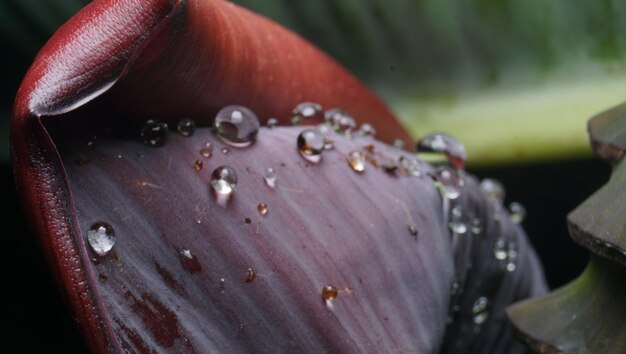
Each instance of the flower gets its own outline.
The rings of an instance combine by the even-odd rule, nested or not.
[[[376,351],[402,349],[429,352],[460,349],[510,349],[517,345],[510,341],[485,341],[479,338],[508,337],[499,331],[504,307],[513,300],[546,290],[538,262],[521,229],[507,218],[502,206],[481,193],[477,181],[455,169],[444,170],[466,183],[460,196],[442,196],[430,177],[442,171],[416,161],[406,166],[414,157],[368,137],[329,136],[334,147],[315,165],[298,154],[296,142],[302,128],[263,128],[253,146],[242,149],[225,145],[204,127],[188,138],[171,134],[162,148],[139,144],[136,132],[147,118],[175,124],[184,117],[206,127],[224,105],[245,105],[264,121],[273,116],[286,123],[294,106],[303,101],[316,102],[327,108],[339,107],[362,122],[374,123],[382,141],[409,138],[383,103],[331,59],[294,34],[261,17],[227,2],[212,0],[95,1],[66,23],[42,49],[18,91],[11,129],[13,162],[19,191],[27,215],[92,352],[130,351]],[[513,259],[510,245],[515,245],[515,266],[528,271],[509,272],[491,255],[496,238],[506,238],[508,260]],[[211,193],[212,183],[228,183],[230,200],[217,202]],[[166,127],[154,121],[147,131],[161,146],[167,136]],[[475,235],[469,237],[447,224],[477,221]],[[276,188],[268,188],[262,181],[268,167],[279,175]],[[357,174],[345,160],[363,157]],[[215,148],[210,158],[199,152],[208,142]],[[486,286],[481,280],[488,274],[499,280]],[[474,333],[462,330],[470,322]]]

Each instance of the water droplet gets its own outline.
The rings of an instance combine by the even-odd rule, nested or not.
[[[255,141],[260,125],[258,118],[251,110],[243,106],[231,105],[220,110],[217,115],[214,122],[214,126],[217,134],[220,139],[231,146],[240,147],[246,147]]]
[[[194,164],[194,168],[197,172],[198,171],[202,170],[203,166],[203,161],[199,160],[196,160]]]
[[[228,155],[230,152],[230,150],[226,147],[225,147],[221,149],[221,151],[224,155]]]
[[[309,102],[305,102],[297,105],[292,112],[291,121],[293,125],[298,125],[305,124],[309,125],[322,123],[324,120],[324,116],[322,112],[322,106],[316,103]]]
[[[410,175],[417,177],[421,177],[422,173],[419,167],[419,164],[417,160],[411,157],[401,156],[400,156],[398,161],[402,169],[403,169]]]
[[[376,135],[376,131],[375,129],[371,124],[367,123],[363,123],[360,127],[358,132],[359,132],[360,135],[367,136],[372,136],[372,137]]]
[[[244,221],[245,224],[251,224],[251,222],[252,222],[250,218],[245,218]]]
[[[245,281],[247,283],[249,283],[255,280],[256,277],[256,273],[254,269],[252,268],[248,268],[247,271],[247,275]]]
[[[481,324],[486,321],[488,317],[488,313],[487,309],[489,301],[486,297],[480,296],[474,303],[472,307],[473,322],[476,324]]]
[[[464,183],[462,178],[460,174],[455,170],[445,166],[436,169],[432,174],[432,176],[436,182],[436,184],[440,191],[442,195],[448,199],[454,200],[460,196]]]
[[[266,203],[260,203],[257,205],[257,209],[260,214],[260,215],[265,216],[268,212],[268,207]]]
[[[412,225],[410,225],[409,224],[408,229],[411,235],[417,238],[418,236],[418,231],[416,227]]]
[[[329,302],[335,299],[336,298],[338,294],[338,290],[335,286],[331,285],[327,285],[322,288],[322,298],[325,302]]]
[[[352,117],[345,115],[341,117],[340,117],[336,124],[336,131],[343,134],[348,135],[354,130],[356,126],[356,122],[355,121]]]
[[[157,147],[163,146],[165,144],[169,130],[167,124],[156,120],[147,120],[144,124],[141,130],[141,137],[146,145]]]
[[[211,178],[211,186],[215,192],[218,200],[218,203],[224,205],[232,194],[237,183],[237,176],[235,172],[231,167],[225,166],[220,166],[215,169],[212,173]]]
[[[314,163],[318,163],[321,159],[321,155],[325,147],[325,139],[323,135],[318,130],[314,129],[304,129],[299,135],[297,139],[297,146],[300,153],[307,161]]]
[[[481,222],[479,218],[473,218],[470,225],[470,230],[473,234],[477,235],[481,233],[482,231],[482,226]]]
[[[190,250],[186,249],[182,249],[181,251],[181,255],[186,258],[191,260],[192,259],[194,258]]]
[[[504,238],[500,237],[496,241],[494,245],[494,251],[493,249],[494,254],[494,258],[498,260],[506,260],[507,258],[507,249],[506,251],[507,244]]]
[[[353,170],[358,173],[363,173],[365,169],[365,159],[364,155],[360,152],[358,151],[353,151],[348,154],[348,156],[347,160],[352,170]]]
[[[428,152],[441,153],[445,155],[449,163],[453,166],[460,169],[464,168],[467,157],[466,151],[464,145],[460,143],[457,139],[449,135],[441,133],[435,133],[426,136],[418,141],[417,146],[417,152]]]
[[[194,121],[190,119],[183,119],[178,122],[177,129],[178,133],[183,136],[188,137],[193,135],[195,131],[196,127],[196,125]]]
[[[333,109],[329,109],[324,112],[324,120],[326,124],[334,128],[336,126],[336,122],[338,121],[341,116],[347,115],[346,112],[341,109],[337,108],[331,108]]]
[[[405,145],[404,141],[400,139],[394,139],[393,144],[394,147],[398,149],[404,149]]]
[[[275,188],[276,186],[277,179],[277,175],[274,169],[269,167],[266,171],[265,175],[263,177],[265,182],[267,186],[271,188]]]
[[[97,255],[102,256],[106,256],[112,249],[115,243],[116,239],[115,233],[113,227],[107,223],[103,222],[97,222],[92,224],[87,234],[88,242],[92,249]]]
[[[512,202],[509,206],[510,213],[512,222],[517,224],[522,223],[526,216],[526,210],[524,206],[520,203],[516,202]]]
[[[276,127],[278,124],[278,120],[275,118],[269,118],[266,123],[266,125],[267,127],[272,129]]]
[[[183,248],[180,252],[180,262],[184,269],[191,273],[196,273],[202,271],[202,267],[197,257],[188,249]]]
[[[502,184],[498,181],[494,179],[486,178],[481,181],[480,188],[483,193],[490,199],[496,202],[500,203],[504,200],[505,196],[505,190]]]
[[[200,151],[201,156],[205,158],[209,158],[212,156],[213,152],[213,146],[211,142],[207,142],[203,148]]]
[[[449,227],[453,233],[460,234],[465,234],[467,231],[468,227],[467,227],[465,215],[461,207],[457,205],[453,207],[450,211],[449,223]]]
[[[511,241],[508,243],[507,254],[507,263],[505,269],[510,272],[511,272],[515,271],[516,267],[516,262],[518,254],[517,250],[517,246],[515,242]]]

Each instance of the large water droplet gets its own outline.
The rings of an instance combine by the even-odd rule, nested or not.
[[[272,168],[268,168],[264,176],[263,177],[266,184],[268,186],[271,188],[275,188],[276,186],[277,179],[277,175],[274,169]]]
[[[214,126],[217,134],[220,139],[231,146],[240,147],[245,147],[253,143],[260,127],[259,121],[256,115],[249,109],[242,106],[232,105],[223,108],[218,113],[214,122]]]
[[[327,285],[322,288],[322,299],[327,303],[333,300],[337,297],[338,293],[338,290],[335,286],[331,285]]]
[[[488,312],[487,310],[489,302],[486,297],[480,296],[474,303],[472,307],[473,322],[476,324],[482,324],[487,320],[488,316]]]
[[[496,202],[500,203],[504,200],[505,196],[505,190],[502,184],[498,181],[494,179],[486,178],[481,181],[480,188],[483,193],[490,199]]]
[[[231,167],[225,166],[220,166],[215,169],[212,173],[211,178],[211,186],[215,192],[217,197],[218,203],[224,205],[232,194],[237,183],[237,176],[235,172]]]
[[[297,139],[297,146],[300,153],[307,161],[314,163],[318,163],[321,159],[321,155],[325,147],[325,139],[323,135],[318,130],[314,129],[304,129],[299,135]]]
[[[363,154],[361,152],[357,151],[353,151],[348,154],[348,158],[347,159],[348,163],[353,170],[358,173],[363,173],[365,169],[365,158]]]
[[[322,123],[324,120],[324,115],[322,111],[322,106],[316,103],[309,102],[305,102],[297,105],[292,112],[291,121],[293,125],[298,125],[305,124],[310,125]]]
[[[167,124],[156,120],[148,120],[143,124],[141,131],[141,137],[146,145],[157,147],[163,146],[166,142],[169,130]]]
[[[511,221],[518,224],[523,222],[526,216],[526,210],[524,206],[520,203],[516,202],[514,202],[509,205],[509,208],[511,217]]]
[[[435,133],[426,136],[418,141],[417,146],[417,152],[428,152],[441,153],[445,155],[451,165],[460,169],[464,168],[467,157],[466,151],[464,145],[460,143],[457,139],[449,135],[441,133]]]
[[[97,222],[92,225],[88,231],[87,236],[88,242],[94,252],[100,256],[104,256],[108,254],[112,249],[115,243],[116,238],[114,230],[112,226],[105,222]]]
[[[212,156],[213,152],[213,146],[211,142],[206,142],[205,145],[200,151],[201,156],[205,158],[209,158]]]
[[[455,170],[445,166],[443,166],[436,169],[432,173],[432,177],[434,178],[435,182],[441,193],[445,198],[453,200],[459,197],[464,184],[464,182],[460,174]]]
[[[504,238],[500,237],[496,241],[494,245],[493,254],[494,254],[494,258],[498,260],[506,260],[507,258],[507,244]]]
[[[190,119],[183,119],[178,122],[177,129],[178,133],[183,136],[188,137],[193,135],[195,131],[196,127],[196,125],[194,121]]]
[[[260,203],[257,205],[257,209],[260,215],[264,216],[267,215],[268,211],[268,205],[265,203]]]

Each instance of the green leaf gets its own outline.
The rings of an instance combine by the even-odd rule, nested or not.
[[[524,301],[508,309],[507,314],[518,332],[534,350],[543,353],[622,353],[626,351],[626,325],[624,325],[624,314],[626,314],[626,270],[623,266],[597,256],[592,256],[588,267],[578,279],[562,288],[543,297]]]

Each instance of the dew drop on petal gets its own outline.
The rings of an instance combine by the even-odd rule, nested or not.
[[[417,238],[418,236],[418,231],[416,227],[412,225],[410,225],[409,224],[408,229],[411,235]]]
[[[325,147],[326,142],[324,136],[316,129],[304,129],[299,135],[297,139],[297,146],[298,150],[303,157],[308,161],[314,163],[318,163],[321,159],[321,155]]]
[[[209,158],[212,156],[213,152],[213,146],[211,142],[206,142],[208,143],[205,143],[204,147],[200,149],[200,155],[205,158]]]
[[[356,124],[355,120],[351,117],[347,115],[344,115],[340,117],[336,123],[336,131],[345,135],[350,135],[353,130],[355,129],[356,125]]]
[[[506,271],[512,272],[516,270],[517,262],[516,263],[518,254],[516,242],[510,241],[508,244],[506,255],[507,263],[505,267]]]
[[[437,186],[442,194],[445,198],[453,200],[459,197],[464,184],[463,180],[460,174],[455,170],[448,167],[443,166],[436,169],[432,174]]]
[[[495,259],[498,260],[502,261],[507,259],[507,244],[504,238],[500,237],[501,238],[498,238],[494,244],[493,254]]]
[[[463,211],[461,207],[457,205],[453,207],[450,211],[450,216],[449,227],[453,233],[458,234],[464,234],[467,232],[468,228]]]
[[[464,145],[455,138],[449,135],[441,133],[435,133],[426,136],[419,140],[416,147],[418,153],[422,152],[433,153],[441,153],[445,155],[449,163],[453,166],[460,169],[464,168],[467,157],[466,151]]]
[[[398,160],[400,167],[408,174],[412,176],[418,177],[422,177],[422,173],[420,169],[419,164],[417,160],[411,157],[404,156],[400,156]]]
[[[403,150],[405,146],[405,144],[403,140],[400,139],[396,139],[393,141],[393,145],[395,148]]]
[[[376,131],[374,127],[371,124],[367,123],[363,123],[360,127],[358,131],[359,134],[365,136],[370,136],[372,137],[376,135]]]
[[[248,268],[247,271],[247,275],[245,281],[246,283],[250,283],[255,280],[256,276],[256,271],[252,268]]]
[[[505,198],[505,189],[503,185],[498,181],[494,179],[486,178],[481,181],[480,188],[483,193],[490,199],[496,202],[501,203]]]
[[[472,307],[472,316],[474,324],[481,324],[486,321],[488,317],[488,313],[487,309],[489,304],[488,298],[481,296],[475,301]]]
[[[167,124],[156,120],[149,120],[144,123],[141,129],[141,137],[146,145],[155,147],[159,147],[164,145],[167,139],[169,131]]]
[[[231,152],[230,151],[227,147],[225,147],[221,149],[222,154],[227,155]]]
[[[341,117],[347,115],[347,113],[341,109],[337,108],[331,108],[333,109],[329,109],[324,112],[324,120],[326,124],[332,127],[335,129],[337,122],[340,118]]]
[[[260,203],[257,205],[257,209],[260,215],[263,216],[267,215],[268,211],[268,205],[265,203]]]
[[[236,147],[246,147],[254,142],[260,127],[260,123],[256,115],[249,109],[242,106],[233,105],[222,108],[217,114],[214,123],[214,127],[218,137],[227,144]]]
[[[215,192],[219,204],[225,204],[230,196],[233,194],[235,187],[237,183],[237,176],[235,172],[231,167],[225,166],[220,166],[215,169],[212,173],[210,182],[211,186]]]
[[[267,186],[271,188],[275,188],[276,187],[277,179],[277,175],[274,169],[272,168],[268,168],[263,178]]]
[[[480,234],[482,231],[482,226],[481,222],[479,218],[473,218],[470,224],[470,232],[476,235]]]
[[[194,164],[194,169],[197,171],[201,171],[203,167],[203,161],[199,160],[196,160]]]
[[[358,173],[363,173],[365,169],[365,158],[363,154],[361,152],[357,151],[353,151],[348,154],[348,158],[347,159],[348,163],[352,169],[353,170]]]
[[[109,224],[105,222],[97,222],[91,225],[88,231],[87,236],[88,242],[90,246],[95,253],[100,256],[106,256],[112,249],[115,243],[116,239],[115,233],[113,227]]]
[[[300,125],[304,124],[309,125],[315,125],[324,122],[324,116],[322,106],[316,103],[310,102],[304,102],[297,105],[292,112],[291,121],[293,125]]]
[[[520,203],[516,202],[512,202],[509,206],[511,221],[518,224],[522,223],[526,216],[526,210],[524,206]]]
[[[196,126],[195,122],[191,119],[183,119],[178,122],[177,127],[177,132],[181,135],[185,137],[187,137],[192,136],[195,132]]]
[[[338,295],[338,290],[335,286],[331,285],[327,285],[322,288],[322,299],[326,302],[328,302],[334,300]]]
[[[266,127],[271,128],[275,128],[278,124],[278,120],[275,118],[269,118],[266,123]]]

